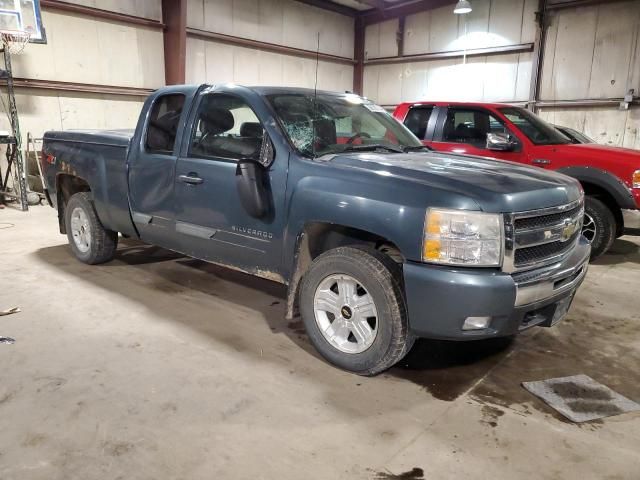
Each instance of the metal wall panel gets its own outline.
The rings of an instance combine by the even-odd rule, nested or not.
[[[600,144],[629,148],[640,149],[640,109],[636,108],[623,111],[608,107],[572,108],[567,107],[563,108],[549,108],[541,110],[540,115],[548,121],[554,124],[571,127],[586,134]]]
[[[640,89],[640,80],[635,72],[638,68],[638,39],[640,28],[640,0],[598,5],[580,8],[560,10],[550,15],[551,23],[547,38],[541,95],[541,100],[599,99],[621,97],[631,88]]]
[[[320,52],[346,57],[353,58],[354,40],[353,30],[354,26],[353,19],[342,15],[306,5],[292,0],[188,0],[187,21],[189,27],[250,39],[314,51],[317,49],[318,31],[320,35]]]
[[[162,17],[161,0],[63,0],[69,3],[77,4],[101,9],[120,13],[142,17],[160,21]]]
[[[26,141],[26,132],[31,132],[36,138],[41,137],[46,130],[78,129],[135,128],[143,102],[143,98],[108,95],[99,95],[69,92],[60,92],[22,88],[17,88],[16,93],[16,99],[17,107],[20,117],[21,130]],[[1,116],[0,121],[0,129],[9,129],[8,121],[6,116]]]
[[[131,87],[156,88],[164,84],[163,34],[160,30],[98,19],[94,20],[85,16],[53,11],[43,11],[43,20],[47,30],[48,44],[29,44],[23,54],[13,57],[15,77],[21,77],[82,83],[106,84]]]
[[[462,59],[440,60],[384,66],[365,66],[364,85],[365,94],[380,103],[390,105],[403,101],[423,99],[448,100],[528,101],[531,77],[532,53],[469,58],[464,65]],[[476,48],[515,45],[534,41],[536,32],[535,15],[538,0],[474,0],[472,13],[464,16],[455,15],[451,5],[408,16],[405,23],[404,54],[409,55]],[[367,58],[383,57],[397,54],[395,39],[396,21],[368,26],[365,34]],[[389,50],[382,50],[384,45],[390,45]]]
[[[531,74],[532,53],[522,53],[468,58],[465,64],[461,58],[389,65],[373,65],[365,67],[364,82],[364,95],[381,104],[392,105],[406,101],[428,100],[475,101],[496,101],[505,102],[524,101],[528,99]]]
[[[301,58],[248,48],[229,45],[214,41],[192,38],[187,38],[187,54],[186,79],[188,83],[222,83],[233,82],[246,85],[275,85],[314,88],[316,75],[316,60]],[[327,90],[344,91],[352,89],[353,73],[353,66],[320,61],[318,65],[318,88]]]

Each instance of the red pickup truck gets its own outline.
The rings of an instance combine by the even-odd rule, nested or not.
[[[591,144],[575,144],[557,129],[526,109],[505,104],[442,102],[420,102],[399,104],[392,115],[406,126],[426,145],[438,150],[487,157],[528,164],[560,172],[575,178],[581,182],[586,196],[583,234],[592,243],[592,259],[607,251],[615,239],[624,233],[623,210],[640,210],[640,152],[635,150]]]

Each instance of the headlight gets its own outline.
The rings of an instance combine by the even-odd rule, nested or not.
[[[632,178],[632,187],[635,188],[640,188],[640,170],[637,170],[633,173]]]
[[[426,215],[423,245],[423,261],[427,262],[467,266],[487,266],[496,267],[502,264],[503,234],[502,215],[460,210],[449,210],[429,208]]]

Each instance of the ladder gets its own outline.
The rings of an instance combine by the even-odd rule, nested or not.
[[[22,142],[16,104],[11,59],[11,54],[5,46],[2,50],[4,58],[6,81],[8,105],[9,107],[9,118],[11,126],[11,134],[8,136],[0,137],[0,144],[6,144],[6,149],[7,169],[3,177],[0,171],[0,203],[4,203],[4,197],[14,198],[19,204],[22,211],[27,211],[28,207],[26,179],[22,149]],[[9,191],[8,184],[10,178],[12,177],[13,191]]]

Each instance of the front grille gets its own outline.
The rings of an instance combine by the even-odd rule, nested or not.
[[[522,230],[536,228],[542,228],[556,224],[560,222],[565,218],[570,217],[572,218],[580,211],[581,207],[579,206],[565,212],[555,213],[539,216],[530,217],[515,219],[515,230]]]
[[[559,260],[573,250],[580,235],[581,224],[583,213],[583,204],[581,200],[568,205],[536,211],[510,214],[505,215],[505,227],[506,237],[504,271],[511,272],[533,269],[550,264]]]
[[[554,242],[530,247],[520,248],[515,251],[514,260],[514,265],[517,267],[521,267],[541,260],[559,255],[573,248],[575,239],[577,235],[576,234],[571,240],[564,242],[558,241]]]

